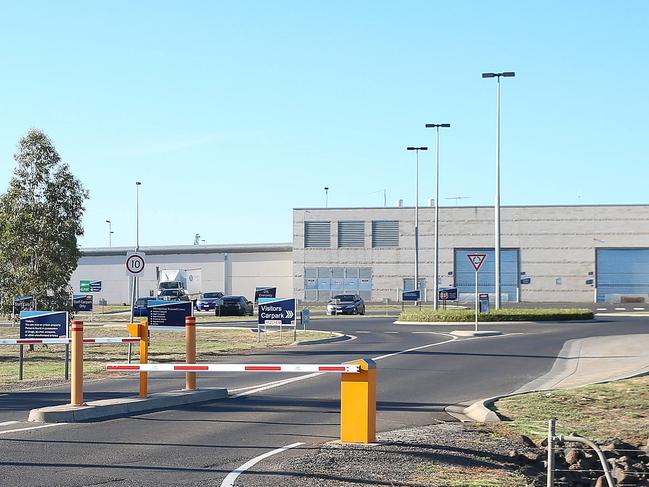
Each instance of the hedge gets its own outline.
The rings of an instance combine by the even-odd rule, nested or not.
[[[480,313],[478,318],[480,322],[499,321],[556,321],[579,320],[589,320],[594,318],[594,314],[592,310],[586,309],[503,309],[499,310],[492,310],[487,313]],[[471,309],[453,309],[451,310],[419,310],[405,311],[400,314],[399,321],[426,322],[473,322],[475,318],[475,311]]]

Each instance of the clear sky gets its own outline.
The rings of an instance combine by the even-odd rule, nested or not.
[[[291,208],[324,206],[324,186],[330,186],[329,206],[381,206],[386,188],[389,206],[402,197],[406,205],[414,204],[414,153],[405,152],[406,145],[428,145],[432,151],[421,155],[420,205],[434,193],[434,131],[423,128],[426,122],[449,122],[441,143],[441,204],[454,206],[453,196],[465,196],[460,205],[493,205],[495,170],[495,80],[481,80],[482,71],[516,71],[516,78],[502,81],[502,204],[648,203],[649,156],[649,1],[557,1],[537,2],[351,1],[58,1],[2,2],[0,13],[0,187],[5,189],[14,167],[13,155],[18,140],[31,126],[43,129],[89,191],[82,247],[108,245],[106,218],[113,221],[113,245],[132,245],[135,240],[135,181],[141,180],[141,245],[191,244],[196,233],[209,244],[291,241]]]

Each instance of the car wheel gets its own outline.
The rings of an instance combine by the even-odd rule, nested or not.
[[[357,307],[355,307],[352,312],[352,314],[356,315],[357,313],[358,315],[359,311]]]
[[[366,309],[365,311],[365,306],[363,306],[362,309],[361,314],[360,312],[361,315],[365,315]]]

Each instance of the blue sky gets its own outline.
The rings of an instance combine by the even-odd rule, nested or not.
[[[0,57],[2,64],[0,111],[0,187],[5,188],[13,170],[16,142],[31,126],[43,129],[90,192],[81,246],[107,246],[107,219],[113,220],[113,245],[133,245],[135,238],[135,180],[141,180],[141,245],[192,244],[195,232],[211,244],[291,241],[291,208],[324,206],[324,185],[330,186],[330,206],[382,206],[385,187],[390,205],[399,197],[408,205],[414,204],[414,154],[405,152],[406,145],[428,145],[431,151],[421,157],[420,204],[434,193],[434,131],[423,128],[426,122],[449,122],[453,126],[442,133],[441,204],[455,205],[450,197],[467,196],[462,205],[493,205],[495,169],[495,80],[481,80],[481,71],[514,70],[517,78],[502,80],[502,204],[647,203],[649,108],[649,30],[649,2],[599,2],[283,1],[219,1],[3,2],[0,11]]]

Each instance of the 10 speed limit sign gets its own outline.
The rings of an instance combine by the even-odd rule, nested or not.
[[[127,274],[133,276],[137,276],[142,275],[145,267],[145,254],[140,252],[132,252],[127,254],[126,263],[126,268]]]

